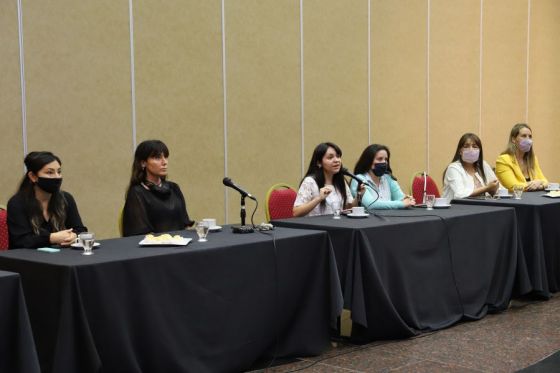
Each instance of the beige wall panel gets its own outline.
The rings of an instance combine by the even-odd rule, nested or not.
[[[304,118],[305,150],[304,159],[307,166],[314,148],[319,143],[330,140],[340,146],[343,152],[343,162],[349,169],[353,168],[364,147],[368,144],[368,35],[367,20],[368,2],[364,0],[341,1],[337,0],[311,0],[303,2],[304,68]]]
[[[479,108],[480,86],[479,82],[480,38],[480,2],[469,0],[452,1],[442,0],[433,0],[431,6],[430,74],[430,100],[429,145],[430,171],[441,187],[442,181],[442,175],[445,168],[452,158],[459,138],[465,132],[478,132],[479,124]]]
[[[22,127],[20,75],[18,34],[18,22],[16,1],[0,1],[0,8],[0,125],[0,144],[2,164],[0,168],[2,175],[0,179],[0,205],[6,205],[9,199],[14,193],[23,174],[23,162]]]
[[[301,165],[299,44],[299,5],[297,1],[258,0],[226,1],[227,63],[228,145],[228,176],[256,196],[260,202],[260,207],[255,217],[255,224],[264,221],[264,205],[266,193],[269,187],[278,182],[286,182],[296,187],[299,182]],[[239,223],[239,193],[229,190],[229,223]],[[247,199],[247,222],[255,205]]]
[[[424,170],[426,166],[426,56],[427,4],[423,1],[410,0],[406,1],[374,0],[371,7],[372,45],[372,131],[371,142],[385,144],[391,149],[391,163],[394,173],[404,191],[408,193],[410,179],[413,173]]]
[[[136,2],[134,11],[135,21],[135,51],[137,114],[137,142],[152,138],[164,140],[170,150],[169,179],[179,184],[185,196],[189,213],[193,219],[198,220],[213,216],[221,223],[224,219],[224,195],[222,183],[224,164],[221,23],[221,4],[219,0],[208,1],[182,0],[164,2],[150,1]]]
[[[64,0],[46,2],[29,0],[23,2],[25,45],[25,57],[27,80],[27,107],[29,150],[51,150],[60,156],[63,162],[64,182],[63,188],[71,192],[76,199],[84,223],[101,238],[118,236],[117,219],[123,202],[126,183],[129,176],[131,144],[130,65],[128,14],[128,3],[123,1],[99,0],[78,1]]]
[[[505,148],[511,128],[514,124],[525,120],[527,45],[527,1],[494,0],[484,2],[483,15],[483,53],[482,102],[482,129],[481,138],[483,142],[485,159],[494,168],[496,158]]]
[[[531,31],[529,73],[529,123],[534,131],[535,147],[541,166],[546,177],[551,181],[556,182],[560,181],[560,169],[557,158],[560,139],[559,123],[560,113],[560,76],[558,72],[560,65],[560,52],[558,40],[560,33],[560,2],[556,0],[541,0],[532,2],[531,17]]]

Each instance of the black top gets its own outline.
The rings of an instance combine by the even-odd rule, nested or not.
[[[141,234],[166,232],[185,229],[185,227],[190,226],[194,223],[189,217],[184,197],[178,185],[172,182],[164,182],[164,187],[169,187],[169,193],[163,193],[146,189],[143,185],[136,185],[130,188],[128,192],[123,212],[123,236],[141,235]]]
[[[9,243],[10,249],[21,248],[36,248],[50,245],[50,234],[58,231],[51,225],[50,221],[43,220],[38,235],[33,231],[30,218],[25,207],[25,197],[20,193],[18,193],[9,200],[7,208],[8,214],[7,220],[9,233]],[[87,231],[81,220],[76,203],[71,194],[61,191],[62,196],[66,201],[66,212],[65,229],[72,228],[75,234]]]

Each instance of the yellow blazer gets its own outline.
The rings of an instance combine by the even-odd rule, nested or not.
[[[501,184],[506,188],[511,191],[514,185],[527,185],[524,175],[515,157],[508,154],[501,154],[496,161],[496,166],[495,173]],[[546,188],[548,181],[543,174],[540,168],[537,157],[535,156],[534,168],[532,172],[531,180],[542,180]]]

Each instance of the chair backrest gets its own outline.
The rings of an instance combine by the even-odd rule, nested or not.
[[[9,238],[8,234],[7,217],[7,211],[4,209],[0,209],[0,251],[9,249]]]
[[[267,193],[265,204],[266,220],[289,218],[293,217],[293,206],[298,193],[289,185],[281,183],[272,186]]]
[[[431,177],[423,172],[419,172],[414,174],[411,183],[411,193],[417,204],[421,204],[425,202],[423,200],[424,194],[424,190],[428,194],[432,194],[436,196],[435,198],[440,197],[440,192],[436,183]]]

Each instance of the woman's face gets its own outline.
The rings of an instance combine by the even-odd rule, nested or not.
[[[525,127],[523,127],[515,138],[512,138],[512,141],[517,145],[524,139],[532,139],[532,134],[531,130]]]
[[[62,178],[62,171],[61,166],[59,162],[55,160],[45,165],[35,174],[32,171],[28,172],[28,176],[33,183],[37,182],[38,177],[51,178]]]
[[[470,138],[468,139],[467,139],[460,150],[459,149],[459,154],[462,155],[464,150],[479,149],[478,145],[473,141],[474,140]]]
[[[375,164],[382,163],[388,163],[389,157],[388,159],[388,154],[386,150],[380,150],[375,154],[371,168],[373,169],[375,166]]]
[[[166,176],[167,176],[168,170],[168,160],[163,153],[156,156],[150,157],[145,161],[141,164],[145,168],[148,180],[153,179],[157,180]]]
[[[339,172],[341,168],[341,157],[337,154],[335,148],[329,147],[326,152],[322,159],[321,163],[322,169],[323,167],[324,172],[329,173],[333,175]]]

